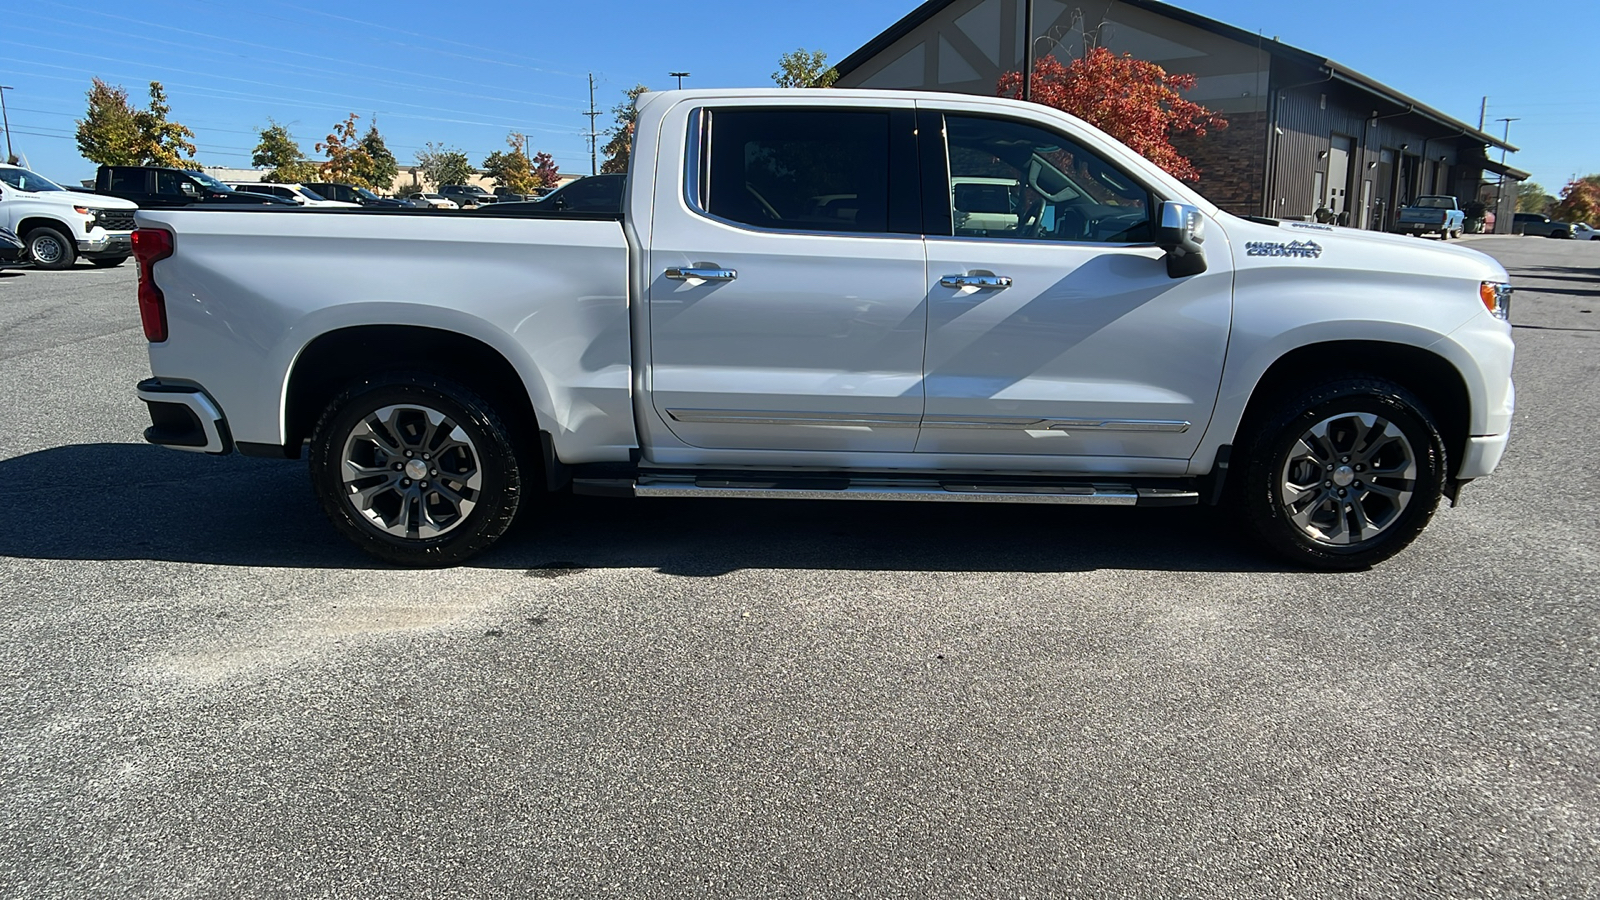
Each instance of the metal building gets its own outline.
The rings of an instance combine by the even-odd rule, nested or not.
[[[1488,153],[1518,148],[1329,59],[1156,0],[1034,0],[1034,54],[1053,55],[1065,64],[1093,45],[1159,64],[1170,73],[1197,75],[1196,87],[1184,95],[1226,118],[1229,126],[1202,137],[1184,136],[1173,142],[1202,172],[1196,189],[1231,213],[1307,219],[1322,208],[1344,225],[1386,231],[1397,209],[1422,194],[1454,194],[1463,204],[1479,199],[1497,212],[1496,231],[1509,232],[1519,184],[1528,174],[1495,162]],[[947,91],[994,96],[1001,75],[1023,68],[1025,0],[929,0],[838,64],[838,86]]]

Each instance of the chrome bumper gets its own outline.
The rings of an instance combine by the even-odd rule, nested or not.
[[[214,454],[225,454],[232,451],[233,443],[222,412],[213,400],[199,387],[165,384],[154,378],[139,382],[136,396],[148,406],[153,426],[144,430],[144,437],[149,443],[181,450]]]

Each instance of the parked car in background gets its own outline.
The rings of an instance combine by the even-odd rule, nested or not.
[[[229,186],[240,192],[272,195],[287,200],[300,206],[358,208],[359,204],[328,199],[304,186],[296,183],[238,182],[227,182]]]
[[[473,208],[490,204],[496,202],[496,197],[477,185],[444,185],[439,188],[439,194],[455,203],[459,208]]]
[[[412,205],[401,199],[380,196],[369,189],[342,183],[303,183],[302,186],[309,189],[325,199],[351,203],[370,208],[408,208]]]
[[[136,205],[130,201],[67,189],[25,168],[0,164],[0,225],[14,233],[25,245],[27,261],[41,269],[66,269],[82,256],[101,268],[120,265],[130,255]]]
[[[614,173],[589,176],[578,179],[549,193],[537,202],[549,210],[585,212],[616,213],[621,211],[623,194],[626,181],[626,174]]]
[[[1438,234],[1442,240],[1461,236],[1465,229],[1465,212],[1460,208],[1456,197],[1445,195],[1426,195],[1417,198],[1414,204],[1400,208],[1393,231],[1397,233],[1417,235],[1428,233]]]
[[[21,264],[25,258],[25,246],[22,240],[13,232],[7,228],[0,226],[0,268]]]
[[[416,208],[454,209],[458,208],[456,203],[437,193],[418,192],[408,195],[407,200]]]
[[[1571,227],[1571,237],[1576,240],[1594,240],[1600,235],[1600,231],[1593,228],[1586,223],[1574,223]]]
[[[1551,219],[1549,216],[1533,213],[1514,213],[1513,233],[1556,238],[1572,238],[1571,224]]]
[[[291,207],[297,205],[292,201],[267,194],[239,192],[209,174],[200,171],[148,166],[102,166],[98,169],[94,193],[129,200],[143,208],[183,207],[198,204],[219,204]]]

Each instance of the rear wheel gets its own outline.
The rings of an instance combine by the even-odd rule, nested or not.
[[[1303,565],[1330,570],[1364,569],[1399,553],[1418,536],[1435,511],[1444,486],[1446,458],[1438,427],[1421,401],[1396,383],[1377,378],[1353,376],[1330,381],[1280,400],[1248,442],[1242,501],[1247,522],[1270,548]]]
[[[28,260],[37,268],[49,270],[61,270],[72,266],[76,258],[76,248],[72,239],[59,229],[47,226],[41,226],[30,230],[24,238]]]
[[[487,549],[509,528],[519,507],[524,476],[506,426],[488,403],[461,385],[428,373],[407,373],[368,380],[349,387],[330,403],[312,435],[310,461],[313,486],[332,524],[365,551],[388,562],[410,566],[441,566],[459,563]]]

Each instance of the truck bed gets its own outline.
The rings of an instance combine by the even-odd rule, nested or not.
[[[173,232],[175,254],[154,264],[155,277],[166,298],[169,338],[149,348],[154,377],[203,383],[234,425],[237,442],[271,445],[286,441],[284,398],[286,379],[296,357],[312,338],[347,327],[378,322],[466,335],[498,351],[516,368],[539,408],[556,411],[548,426],[558,447],[583,457],[615,458],[635,446],[629,390],[628,249],[619,214],[353,209],[192,208],[138,211],[138,225]]]

